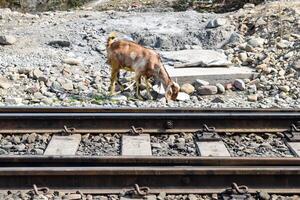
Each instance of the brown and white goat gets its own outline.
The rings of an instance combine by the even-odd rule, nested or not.
[[[124,69],[128,71],[132,71],[135,72],[136,92],[137,97],[141,99],[139,87],[140,89],[141,79],[143,76],[146,81],[146,86],[149,97],[150,95],[150,85],[148,80],[151,76],[163,83],[165,90],[165,94],[166,100],[176,100],[178,93],[180,88],[178,84],[172,81],[168,73],[163,65],[159,55],[154,51],[150,49],[144,47],[134,42],[126,40],[118,39],[116,33],[114,32],[109,35],[107,42],[107,56],[108,58],[107,62],[111,67],[111,78],[110,91],[112,96],[115,92],[115,85],[117,81],[120,85],[118,78],[120,69]]]

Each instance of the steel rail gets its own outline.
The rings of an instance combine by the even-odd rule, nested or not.
[[[289,158],[275,158],[267,157],[269,158],[257,157],[170,157],[140,156],[105,156],[101,157],[97,156],[29,156],[23,155],[21,156],[0,156],[0,167],[20,167],[24,166],[31,167],[47,167],[74,166],[118,166],[122,165],[131,166],[187,166],[185,165],[194,166],[278,166],[282,165],[287,166],[300,166],[300,158],[295,157]]]
[[[277,191],[286,191],[283,193],[290,193],[289,188],[293,188],[292,193],[300,193],[300,166],[284,166],[279,166],[214,166],[172,166],[168,167],[160,166],[155,167],[153,166],[141,166],[95,167],[6,167],[0,167],[0,190],[11,189],[30,189],[34,183],[40,187],[47,187],[62,190],[75,189],[79,190],[86,189],[90,190],[94,189],[100,193],[104,190],[108,190],[112,189],[121,191],[125,188],[129,188],[136,184],[154,189],[158,191],[173,190],[174,193],[188,193],[188,190],[199,191],[195,193],[199,193],[208,189],[213,192],[223,190],[228,187],[234,182],[240,184],[247,185],[250,189],[257,188],[261,190],[268,190],[268,192]]]
[[[146,133],[156,133],[193,132],[202,128],[204,124],[215,127],[217,132],[280,132],[288,130],[292,124],[296,124],[300,123],[300,114],[299,110],[254,110],[240,109],[234,110],[230,109],[218,110],[176,109],[107,109],[60,108],[2,108],[0,111],[0,133],[29,133],[33,132],[46,133],[54,133],[61,132],[64,126],[75,128],[77,133],[124,133],[128,132],[131,126],[142,127]]]

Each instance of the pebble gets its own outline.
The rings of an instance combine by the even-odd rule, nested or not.
[[[195,91],[195,87],[192,85],[188,83],[186,83],[182,85],[180,90],[183,92],[185,92],[185,93],[190,95],[191,94]]]
[[[184,92],[179,92],[177,98],[175,98],[179,101],[186,101],[190,100],[190,96],[188,94]]]
[[[12,45],[17,42],[17,40],[14,36],[10,35],[0,35],[0,45]]]
[[[249,41],[248,39],[248,44],[255,48],[256,47],[262,47],[265,41],[263,38],[257,37],[252,37]]]
[[[117,95],[113,96],[109,99],[116,101],[126,101],[127,99],[127,97],[123,95]]]
[[[57,47],[70,47],[71,45],[72,44],[68,41],[66,40],[55,40],[51,41],[48,43],[50,46]]]
[[[259,191],[258,193],[259,197],[259,199],[264,200],[269,200],[271,197],[268,193],[263,191]]]
[[[290,91],[290,87],[288,86],[279,86],[279,89],[284,92],[289,92]]]
[[[208,86],[209,84],[210,83],[204,80],[196,79],[196,80],[193,84],[195,88],[198,88],[202,86]]]
[[[7,97],[6,99],[5,97],[5,102],[8,104],[16,105],[17,104],[21,104],[23,100],[22,98],[16,97]]]
[[[218,93],[223,94],[225,93],[225,86],[224,88],[223,84],[217,83],[216,85],[218,92]]]
[[[209,85],[205,85],[207,86],[202,86],[197,89],[199,90],[197,90],[200,95],[210,95],[217,94],[218,90],[219,89],[215,86]]]
[[[74,58],[65,58],[64,60],[63,58],[63,63],[71,65],[80,65],[81,63],[82,62],[78,59]]]
[[[210,20],[206,26],[206,28],[215,28],[220,26],[224,26],[227,22],[228,21],[224,18],[215,18],[217,19]]]
[[[246,86],[243,80],[239,79],[236,79],[233,84],[235,88],[236,88],[242,91],[246,89]]]
[[[12,84],[11,81],[10,81],[6,78],[4,77],[0,77],[0,88],[6,89],[10,88]]]

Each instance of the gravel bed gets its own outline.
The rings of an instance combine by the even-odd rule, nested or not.
[[[76,154],[79,155],[100,156],[113,156],[120,155],[120,140],[121,136],[118,134],[87,134],[83,136]]]
[[[261,5],[248,4],[242,9],[232,12],[222,14],[210,13],[199,13],[193,10],[182,12],[162,12],[158,10],[143,12],[125,12],[111,11],[101,12],[78,10],[58,12],[57,11],[34,14],[14,12],[8,9],[0,9],[0,36],[2,40],[0,47],[0,106],[14,105],[47,106],[64,106],[114,108],[119,107],[186,107],[209,108],[300,108],[300,90],[299,83],[300,61],[299,46],[300,42],[299,27],[300,22],[299,11],[299,1],[286,1],[266,2]],[[159,52],[178,50],[213,50],[224,53],[227,60],[237,66],[246,66],[258,73],[250,79],[236,79],[224,83],[217,80],[190,80],[185,86],[181,84],[181,94],[177,101],[168,102],[154,90],[154,100],[139,101],[134,98],[134,90],[125,91],[118,95],[112,97],[108,94],[110,81],[110,66],[106,65],[107,58],[105,45],[107,36],[112,31],[116,31],[130,37],[135,41],[143,45],[154,49]],[[164,61],[165,64],[174,65],[173,61]],[[122,72],[120,78],[127,77]]]
[[[123,194],[105,195],[83,194],[79,191],[75,193],[64,193],[50,190],[48,193],[44,194],[40,193],[38,196],[32,191],[9,191],[0,193],[0,199],[9,200],[66,200],[70,199],[93,200],[122,200]],[[183,194],[171,195],[163,192],[157,195],[150,195],[143,198],[143,199],[148,200],[216,200],[222,198],[217,194]],[[269,194],[265,192],[257,192],[256,194],[252,194],[253,199],[259,199],[282,200],[297,200],[300,198],[299,195],[285,195]]]
[[[0,133],[0,155],[43,155],[44,152],[51,138],[52,137],[48,134],[44,134],[30,133],[32,134],[14,135],[1,135]]]
[[[174,134],[168,135],[169,134],[157,135],[152,135],[151,138],[152,155],[155,156],[196,156],[196,149],[194,141],[193,134],[189,133],[182,133],[178,134]]]
[[[226,146],[230,153],[234,157],[294,157],[292,153],[284,143],[281,135],[270,134],[266,133],[267,134],[249,134],[251,135],[246,134],[236,135],[236,134],[223,136],[223,140]]]

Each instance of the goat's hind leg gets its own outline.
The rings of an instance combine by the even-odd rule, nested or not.
[[[141,79],[141,75],[137,75],[135,76],[136,86],[136,97],[140,100],[144,100],[140,93],[140,89]]]
[[[115,94],[115,86],[117,79],[118,74],[118,70],[117,70],[114,68],[112,68],[111,76],[111,80],[109,81],[111,81],[110,86],[110,94],[111,96]]]

